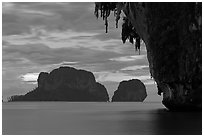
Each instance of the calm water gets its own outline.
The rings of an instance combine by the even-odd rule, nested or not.
[[[202,117],[201,113],[197,112],[188,113],[186,112],[169,112],[159,103],[102,103],[66,102],[17,102],[13,103],[3,103],[2,120],[3,124],[2,129],[3,134],[72,134],[90,134],[99,135],[103,134],[108,135],[129,135],[133,134],[137,135],[148,134],[201,134],[202,122]]]

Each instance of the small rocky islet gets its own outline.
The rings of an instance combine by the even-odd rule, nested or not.
[[[144,100],[147,96],[145,85],[139,80],[137,79],[131,79],[133,80],[124,81],[120,82],[120,83],[117,90],[115,91],[113,96],[112,98],[112,102],[143,102]]]

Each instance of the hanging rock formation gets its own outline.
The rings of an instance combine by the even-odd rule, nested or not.
[[[116,22],[119,18],[118,13],[120,14],[121,10],[123,11],[134,28],[136,32],[141,38],[145,43],[147,51],[147,58],[148,58],[151,76],[153,77],[157,84],[158,90],[159,95],[163,94],[163,99],[162,103],[170,110],[201,110],[202,106],[202,36],[202,2],[186,2],[178,3],[180,2],[163,3],[157,2],[153,3],[137,2],[136,3],[130,2],[124,2],[120,3],[96,3],[96,9],[95,13],[99,13],[96,11],[101,9],[103,16],[109,15],[107,11],[116,11]]]
[[[94,75],[90,72],[83,70],[78,70],[74,68],[70,67],[61,67],[57,69],[56,69],[49,73],[45,72],[40,73],[37,82],[38,80],[38,87],[32,91],[27,93],[27,94],[19,96],[12,96],[10,100],[11,101],[101,101],[105,102],[109,101],[109,97],[106,88],[101,84],[95,81],[95,79]]]
[[[131,79],[133,80],[125,81],[120,82],[120,83],[117,90],[114,93],[114,94],[112,98],[112,102],[143,102],[144,100],[147,96],[145,85],[139,80],[137,79]]]

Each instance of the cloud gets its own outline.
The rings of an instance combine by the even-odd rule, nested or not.
[[[148,75],[136,76],[130,75],[126,73],[123,73],[118,71],[114,72],[105,71],[103,72],[94,72],[95,76],[96,76],[96,80],[100,82],[110,81],[111,82],[120,82],[124,80],[136,79],[143,80],[141,81],[149,80],[150,78],[150,76]]]
[[[134,76],[131,76],[127,74],[123,73],[118,73],[120,72],[115,73],[109,72],[94,72],[94,73],[96,76],[96,81],[101,82],[108,82],[106,81],[113,82],[121,82],[123,80],[127,80],[135,78]]]
[[[65,40],[69,42],[69,45],[77,45],[70,38],[76,36],[77,41],[83,44],[85,43],[89,44],[88,42],[80,38],[92,36],[87,40],[95,42],[90,44],[103,45],[103,46],[108,44],[113,45],[108,42],[109,39],[111,41],[115,39],[121,42],[120,37],[120,33],[121,29],[115,29],[115,21],[114,17],[109,17],[109,33],[105,35],[105,29],[104,22],[100,19],[97,20],[93,14],[94,10],[94,3],[82,3],[78,2],[76,3],[4,3],[4,5],[12,5],[10,6],[4,6],[3,10],[2,21],[3,36],[14,35],[20,35],[20,37],[16,36],[12,38],[13,43],[18,44],[27,44],[28,42],[32,42],[30,38],[38,38],[37,41],[41,40],[41,44],[47,42],[46,44],[52,47],[56,47],[56,41],[53,44],[52,41],[56,40],[59,42],[57,44],[59,48],[68,44],[65,41]],[[46,36],[43,42],[42,31],[46,33],[47,39]],[[85,33],[85,35],[79,34],[83,32]],[[105,40],[108,43],[103,44]],[[30,39],[24,39],[29,37]],[[101,47],[96,47],[99,49]]]
[[[98,39],[102,41],[104,41],[112,39],[117,39],[121,41],[122,44],[121,36],[120,33],[121,35],[121,30],[118,28],[119,29],[111,30],[107,33],[104,33],[104,30],[100,31],[101,33],[98,34],[93,37],[93,39]]]
[[[38,10],[32,9],[28,7],[24,6],[18,6],[21,4],[8,3],[5,5],[13,5],[11,6],[7,6],[3,7],[2,12],[3,12],[2,17],[2,25],[3,35],[15,35],[27,33],[30,33],[30,30],[31,26],[46,26],[46,28],[52,28],[54,29],[56,25],[53,24],[60,24],[56,21],[61,17],[51,12],[47,11]]]
[[[16,35],[3,36],[4,41],[6,41],[14,45],[18,45],[33,44],[39,43],[46,44],[51,48],[72,47],[70,46],[76,45],[80,42],[84,40],[88,40],[92,39],[88,37],[90,37],[98,34],[98,33],[80,32],[76,32],[72,30],[60,31],[56,31],[46,30],[43,26],[33,27],[35,26],[30,26],[30,33],[27,33]],[[73,43],[74,42],[76,43]]]
[[[91,63],[96,63],[101,61],[105,61],[112,57],[120,55],[117,53],[111,52],[111,50],[109,51],[103,51],[87,48],[80,47],[76,48],[75,47],[63,48],[51,48],[43,44],[34,44],[18,45],[6,44],[2,49],[2,55],[3,66],[4,66],[9,63],[9,64],[13,65],[14,62],[17,65],[22,66],[26,65],[27,67],[30,66],[36,66],[52,64],[57,64],[63,62],[80,62],[84,64]]]
[[[33,16],[31,15],[38,16],[54,16],[55,14],[51,12],[45,11],[43,11],[43,9],[40,10],[28,8],[30,6],[25,6],[24,4],[24,6],[20,4],[15,3],[11,3],[5,2],[7,3],[3,3],[3,14],[14,14],[23,16],[28,15]]]
[[[37,82],[38,77],[39,73],[28,73],[24,75],[22,75],[19,77],[22,81],[27,82],[32,84],[36,84]]]
[[[70,62],[66,61],[61,62],[60,64],[56,64],[58,65],[65,66],[73,64],[77,64],[78,62],[71,61],[73,62],[69,61]]]
[[[41,2],[43,3],[6,3],[3,5],[11,5],[9,6],[4,6],[3,11],[3,17],[2,15],[3,20],[2,25],[3,23],[3,35],[20,34],[25,33],[23,32],[28,32],[30,31],[28,29],[32,26],[44,26],[46,30],[60,30],[60,31],[69,29],[80,32],[84,31],[85,32],[90,31],[88,32],[105,29],[102,21],[97,20],[95,16],[93,15],[94,9],[94,3],[87,3],[89,2],[83,3],[78,2],[76,3],[61,3],[63,4],[57,3],[45,3]],[[18,29],[14,27],[17,26],[21,27],[21,29]]]
[[[125,62],[128,61],[133,61],[143,59],[147,56],[145,55],[135,55],[131,56],[127,56],[114,58],[112,58],[108,60],[117,61]]]
[[[138,79],[144,83],[144,85],[148,86],[153,85],[155,85],[155,81],[149,76],[151,75],[132,75],[127,73],[123,73],[119,71],[114,72],[108,71],[102,71],[100,72],[94,72],[95,78],[96,76],[96,81],[109,85],[108,83],[114,83],[112,82],[116,83],[115,82],[119,84],[121,82],[125,80]]]
[[[118,53],[122,53],[123,51],[126,47],[122,46],[119,46],[123,44],[122,43],[119,39],[109,39],[105,41],[103,41],[99,39],[96,39],[93,37],[99,33],[81,32],[76,32],[71,30],[63,31],[48,31],[44,29],[42,28],[44,27],[37,27],[33,28],[30,29],[32,33],[28,34],[15,35],[3,36],[3,40],[13,45],[36,45],[38,44],[45,45],[50,48],[79,48],[88,48],[93,50],[104,51],[110,51]]]
[[[132,71],[144,69],[149,69],[149,66],[147,65],[134,65],[136,66],[131,66],[123,68],[120,70],[127,71]]]

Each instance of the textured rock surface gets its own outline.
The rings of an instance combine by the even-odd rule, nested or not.
[[[119,2],[116,7],[117,11],[123,10],[126,16],[136,31],[145,43],[147,51],[147,57],[149,62],[149,66],[151,75],[157,83],[158,91],[159,95],[163,94],[163,99],[162,103],[171,110],[202,110],[202,2],[181,2],[183,3],[173,2],[170,3],[166,2]],[[107,11],[107,9],[114,11],[115,10],[114,6],[107,6],[107,3],[103,3],[103,8],[99,9]],[[108,12],[101,12],[104,13],[110,13]]]
[[[137,79],[131,79],[133,80],[125,81],[120,82],[118,89],[114,92],[114,94],[112,98],[112,102],[121,102],[119,101],[124,102],[122,101],[127,102],[140,102],[144,101],[144,100],[147,96],[145,85],[139,80]]]
[[[202,40],[201,36],[202,32],[201,15],[202,7],[201,3],[132,3],[127,3],[125,8],[126,14],[129,18],[131,22],[145,42],[147,50],[147,56],[149,61],[150,71],[152,76],[157,83],[158,87],[158,94],[163,93],[163,104],[168,108],[172,110],[184,110],[201,109],[202,99],[202,49]]]
[[[106,101],[104,102],[109,101],[109,99],[107,91],[105,87],[99,83],[96,82],[95,79],[94,75],[90,72],[83,70],[78,70],[74,68],[68,67],[61,67],[57,69],[56,69],[49,73],[45,72],[40,73],[37,82],[38,80],[38,87],[32,91],[23,96],[13,96],[13,98],[11,98],[11,101]]]

